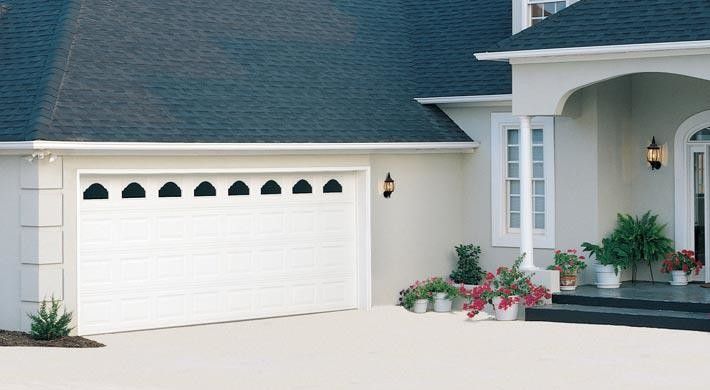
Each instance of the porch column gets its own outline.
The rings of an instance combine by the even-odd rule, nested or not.
[[[520,191],[521,211],[520,234],[520,251],[525,257],[521,266],[521,270],[535,270],[538,268],[534,265],[533,252],[533,217],[532,176],[532,141],[531,116],[520,116]]]

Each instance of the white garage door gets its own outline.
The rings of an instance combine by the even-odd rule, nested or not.
[[[357,304],[357,183],[355,173],[267,174],[107,175],[81,175],[78,281],[79,295],[78,317],[80,334],[89,334],[225,321],[355,308]]]

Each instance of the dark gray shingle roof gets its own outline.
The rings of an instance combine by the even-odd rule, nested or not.
[[[500,62],[479,61],[472,55],[511,35],[512,23],[510,0],[440,0],[438,1],[410,1],[409,10],[414,31],[412,35],[415,53],[415,67],[419,86],[418,97],[460,96],[502,94],[511,94],[511,72],[509,64]]]
[[[546,19],[537,25],[502,41],[482,51],[494,52],[596,46],[704,40],[710,40],[710,0],[582,0],[568,8]]]
[[[410,17],[418,14],[407,9],[408,0],[389,1],[259,0],[185,2],[176,0],[42,0],[3,0],[8,10],[0,19],[0,141],[39,140],[80,141],[225,142],[453,142],[471,140],[436,107],[422,106],[412,100],[419,95],[415,66],[415,54]],[[471,49],[465,54],[473,62]]]

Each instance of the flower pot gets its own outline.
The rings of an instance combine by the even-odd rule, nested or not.
[[[596,284],[598,288],[606,288],[604,289],[618,288],[620,285],[620,272],[616,274],[614,266],[608,265],[596,265],[596,278],[597,282]]]
[[[499,296],[492,299],[495,315],[496,320],[501,321],[513,321],[517,320],[519,307],[519,303],[514,303],[509,307],[505,309],[500,309],[499,305],[502,300]]]
[[[560,276],[560,290],[563,291],[572,291],[576,289],[577,285],[577,274],[565,274],[561,273]]]
[[[688,275],[683,271],[677,270],[679,271],[671,271],[672,280],[670,282],[671,285],[676,286],[684,286],[688,284]]]
[[[415,313],[425,313],[427,312],[428,304],[429,303],[427,299],[419,299],[417,300],[416,300],[413,307],[412,306],[412,311]]]
[[[435,312],[450,312],[452,309],[452,300],[447,298],[445,293],[435,293],[433,299],[434,297],[433,303],[434,301],[433,308]]]
[[[464,303],[465,304],[466,304],[470,302],[470,298],[468,297],[463,296],[459,296],[453,299],[452,310],[456,311],[460,311],[463,310]],[[474,287],[477,287],[477,285],[472,285],[464,284],[464,288],[468,291],[470,292]]]

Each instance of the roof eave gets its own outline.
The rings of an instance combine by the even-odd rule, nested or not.
[[[629,54],[642,56],[643,55],[657,55],[661,52],[673,51],[671,52],[684,51],[689,52],[710,50],[710,40],[704,40],[700,41],[689,41],[667,42],[635,44],[595,46],[563,48],[490,52],[474,53],[477,60],[500,61],[520,61],[538,59],[538,60],[551,59],[562,57],[568,57],[598,55],[622,55]]]

